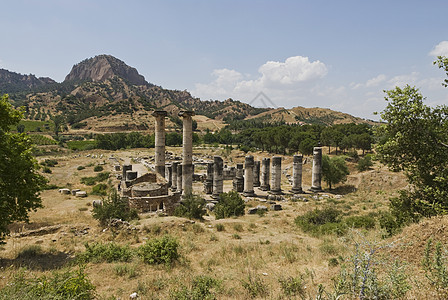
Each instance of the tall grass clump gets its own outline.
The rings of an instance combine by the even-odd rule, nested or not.
[[[95,243],[90,244],[85,242],[86,251],[78,255],[77,258],[78,261],[83,263],[92,262],[96,263],[105,262],[109,263],[114,262],[127,262],[131,260],[133,255],[133,251],[128,245],[122,246],[112,242],[107,244]]]

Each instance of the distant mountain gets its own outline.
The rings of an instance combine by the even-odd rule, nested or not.
[[[31,75],[25,75],[9,71],[4,69],[0,69],[0,94],[9,93],[13,93],[23,91],[30,91],[37,88],[51,84],[57,83],[53,79],[46,77],[42,77],[38,78],[34,75],[30,74]]]
[[[125,80],[129,83],[135,85],[145,85],[149,84],[145,80],[144,76],[140,75],[136,69],[127,65],[122,61],[110,55],[99,55],[92,58],[87,59],[73,66],[73,67],[69,74],[66,76],[65,81],[80,81],[91,80],[94,82],[101,82],[114,77],[117,76]]]
[[[110,132],[130,130],[144,130],[153,126],[154,121],[150,112],[156,109],[163,109],[167,111],[173,122],[176,118],[180,110],[194,110],[197,115],[202,115],[215,120],[226,121],[239,120],[250,118],[260,118],[267,121],[282,121],[290,123],[310,123],[329,124],[352,121],[363,122],[363,120],[346,114],[323,109],[289,109],[255,108],[248,104],[230,99],[223,101],[203,101],[194,97],[188,91],[169,90],[147,82],[143,76],[134,68],[127,65],[122,61],[110,55],[99,55],[74,65],[72,69],[63,82],[58,83],[49,78],[37,78],[33,75],[23,75],[5,70],[0,70],[0,93],[8,93],[16,105],[22,105],[26,107],[26,118],[37,120],[46,120],[55,115],[63,115],[71,129],[82,129],[94,131]]]

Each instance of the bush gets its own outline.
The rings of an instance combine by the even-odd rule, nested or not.
[[[206,212],[205,208],[206,200],[202,198],[198,195],[193,194],[189,194],[181,201],[180,205],[176,207],[174,211],[174,215],[180,217],[185,217],[191,219],[195,219],[202,220]]]
[[[104,170],[104,168],[102,166],[98,165],[96,166],[95,166],[93,170],[95,171],[93,172],[100,172]]]
[[[178,251],[179,244],[177,240],[169,235],[166,235],[160,238],[155,238],[148,240],[146,244],[139,247],[138,250],[138,255],[142,258],[145,263],[150,264],[170,264],[177,260],[179,256]]]
[[[217,224],[216,225],[216,229],[219,233],[220,232],[225,230],[224,224],[219,223]]]
[[[293,277],[281,278],[278,280],[280,284],[284,294],[288,297],[295,296],[299,296],[303,299],[305,299],[306,295],[306,288],[305,283],[303,279],[303,276],[299,276],[297,277]]]
[[[201,275],[193,278],[190,289],[184,286],[178,289],[171,293],[171,297],[174,299],[190,299],[194,300],[205,299],[216,299],[216,295],[210,289],[217,288],[221,285],[220,281],[211,277],[205,275]]]
[[[48,276],[44,275],[40,277],[36,277],[28,278],[24,276],[29,272],[21,270],[14,275],[13,281],[6,285],[0,289],[0,299],[75,299],[86,300],[95,298],[95,287],[90,281],[84,271],[85,267],[79,267],[79,269],[74,271],[70,270],[63,272],[55,272]]]
[[[78,166],[77,169],[79,171],[85,169],[85,167],[83,166]]]
[[[119,245],[112,242],[107,244],[96,243],[90,244],[85,242],[86,251],[78,255],[77,258],[78,261],[83,263],[92,262],[96,263],[105,262],[111,263],[112,262],[126,262],[130,261],[133,255],[132,251],[128,245],[124,246]]]
[[[322,210],[317,209],[308,212],[301,216],[296,217],[295,222],[304,232],[309,232],[317,235],[320,234],[328,234],[335,233],[339,235],[344,234],[346,230],[346,226],[341,223],[341,211],[337,210],[333,208],[326,208]]]
[[[372,159],[370,154],[367,155],[359,160],[358,163],[357,167],[358,171],[362,172],[365,171],[369,170],[373,165]]]
[[[105,226],[113,219],[120,219],[125,221],[129,221],[133,219],[138,219],[138,215],[137,211],[129,209],[127,201],[122,199],[118,194],[116,190],[113,190],[109,195],[103,202],[103,206],[94,207],[92,211],[93,218],[97,219],[101,225]]]
[[[43,170],[44,174],[45,173],[51,174],[52,172],[50,168],[46,167],[44,167]]]
[[[103,172],[93,177],[82,177],[80,181],[83,184],[89,185],[93,185],[97,183],[95,182],[100,182],[104,181],[108,179],[110,175],[110,172]]]
[[[49,167],[55,167],[58,163],[58,161],[53,159],[45,159],[44,162],[41,162],[41,165]]]
[[[108,189],[108,185],[106,184],[101,183],[96,185],[92,188],[92,190],[91,194],[93,195],[106,196],[107,194]]]
[[[351,216],[344,219],[344,221],[348,227],[354,228],[358,228],[371,229],[375,227],[375,220],[373,217],[369,216]]]
[[[245,211],[245,204],[243,200],[239,194],[235,191],[229,191],[231,192],[221,194],[219,200],[214,209],[215,215],[217,219],[227,218],[233,216],[239,216],[244,215]]]

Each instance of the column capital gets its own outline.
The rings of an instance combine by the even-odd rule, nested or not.
[[[161,110],[156,110],[152,112],[152,116],[157,117],[155,118],[160,117],[166,117],[168,115],[167,111]]]
[[[191,111],[180,111],[178,114],[178,116],[183,118],[186,117],[191,117],[195,115],[195,112],[190,110]]]

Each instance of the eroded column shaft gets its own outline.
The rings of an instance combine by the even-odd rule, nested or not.
[[[270,178],[270,158],[263,158],[261,162],[261,168],[260,185],[260,189],[264,191],[269,191],[270,189],[270,182],[269,184]]]
[[[219,156],[214,156],[213,175],[213,192],[212,197],[215,199],[219,199],[219,195],[224,192],[223,191],[223,159]]]
[[[182,164],[178,164],[177,167],[177,192],[181,192],[183,191],[182,186],[183,188],[183,166]]]
[[[152,115],[155,117],[155,167],[156,173],[160,174],[161,176],[165,177],[165,118],[167,115],[167,111],[154,111]]]
[[[254,196],[253,181],[254,158],[252,155],[251,155],[247,156],[246,156],[245,160],[244,171],[244,190],[243,194],[246,196]]]
[[[172,184],[171,185],[171,189],[172,191],[176,191],[177,189],[178,176],[177,174],[179,162],[172,162],[172,175],[171,180]]]
[[[233,181],[233,189],[238,192],[243,192],[244,190],[244,171],[243,164],[239,163],[236,168],[236,175]]]
[[[312,178],[312,183],[311,190],[315,192],[323,191],[322,190],[321,184],[322,174],[322,148],[320,147],[314,147],[313,150],[313,157]]]
[[[294,155],[293,160],[293,183],[292,190],[290,190],[294,193],[301,193],[303,192],[302,187],[302,164],[303,156],[301,155]]]
[[[271,189],[271,193],[274,194],[279,194],[282,192],[281,187],[281,166],[282,158],[278,156],[274,156],[272,159],[272,172]]]
[[[214,163],[212,162],[208,162],[207,164],[207,168],[206,179],[204,183],[204,192],[207,194],[212,194],[213,192],[213,177]]]
[[[259,187],[260,185],[260,161],[256,161],[254,162],[253,181],[253,186],[255,187]]]
[[[182,185],[183,193],[186,194],[192,193],[193,172],[192,157],[192,117],[195,113],[191,111],[181,111],[179,114],[183,121],[183,146],[182,163],[183,171],[182,169],[183,174]]]

